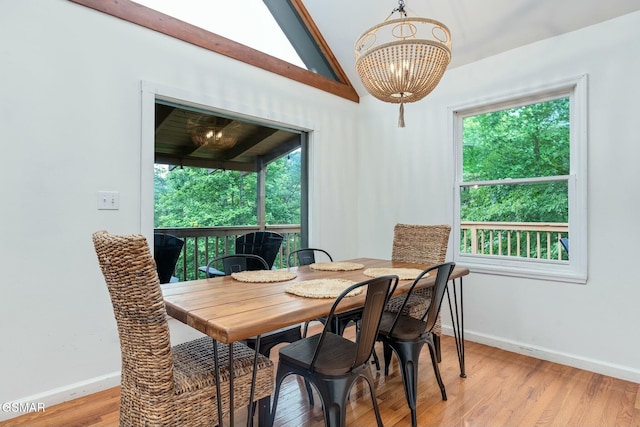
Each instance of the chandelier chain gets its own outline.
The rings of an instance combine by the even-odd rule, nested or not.
[[[392,10],[394,11],[390,12],[393,14],[393,13],[398,12],[402,14],[403,14],[406,18],[407,14],[404,8],[405,8],[405,5],[404,0],[398,0],[398,7]]]

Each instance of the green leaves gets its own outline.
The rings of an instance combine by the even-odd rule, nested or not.
[[[569,122],[569,98],[564,98],[468,117],[463,120],[463,180],[467,182],[560,176],[569,174],[570,135]],[[461,192],[461,221],[538,222],[568,222],[568,191],[566,182],[511,184],[507,182],[503,185],[493,185],[463,188]]]
[[[176,168],[170,171],[165,167],[156,165],[154,172],[155,196],[155,206],[154,227],[203,227],[249,225],[257,225],[257,174],[234,171],[214,170],[199,168]],[[298,224],[300,220],[300,152],[296,151],[267,165],[266,182],[266,219],[268,224]]]

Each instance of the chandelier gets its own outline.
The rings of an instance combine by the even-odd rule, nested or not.
[[[236,143],[238,138],[231,130],[229,126],[230,121],[214,117],[204,117],[197,121],[188,123],[189,131],[193,143],[201,147],[208,146],[206,147],[223,150],[233,147]]]
[[[381,101],[400,104],[398,127],[404,127],[404,104],[419,101],[429,94],[437,86],[451,59],[451,42],[450,31],[443,23],[430,19],[406,16],[404,0],[399,0],[399,6],[393,10],[384,22],[368,29],[358,39],[355,44],[355,68],[368,92]],[[396,11],[401,16],[396,19],[391,19]]]

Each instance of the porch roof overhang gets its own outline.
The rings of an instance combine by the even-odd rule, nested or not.
[[[182,108],[157,102],[155,108],[155,162],[159,164],[252,172],[257,172],[266,164],[300,147],[301,143],[301,134],[293,131],[221,116],[213,113]],[[194,127],[202,125],[214,125],[236,142],[228,148],[217,148],[212,144],[198,145],[192,136]]]

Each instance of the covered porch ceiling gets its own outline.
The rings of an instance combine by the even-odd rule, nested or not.
[[[155,163],[176,166],[186,166],[250,172],[258,172],[262,166],[300,147],[301,143],[301,134],[293,131],[223,116],[209,112],[190,109],[156,102],[155,109]]]

